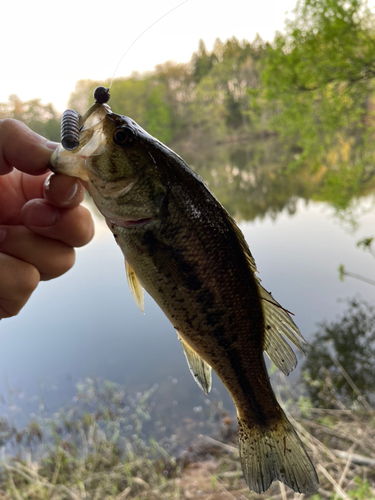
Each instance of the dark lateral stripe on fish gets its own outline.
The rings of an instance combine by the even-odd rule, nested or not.
[[[253,422],[263,428],[267,428],[269,425],[269,418],[258,402],[259,398],[259,394],[256,395],[251,385],[250,379],[243,365],[242,360],[237,351],[230,349],[226,351],[226,356],[234,372],[238,374],[237,381],[239,384],[244,396],[251,402],[251,406],[253,413]],[[221,341],[224,339],[218,339],[219,345],[226,345]],[[254,374],[253,378],[255,379],[256,375]]]
[[[153,230],[146,230],[142,238],[142,245],[144,245],[147,249],[150,256],[153,256],[156,252],[157,251],[159,246],[160,246],[160,242],[156,239],[152,231]]]
[[[197,297],[197,302],[203,306],[203,311],[206,315],[207,314],[209,310],[213,308],[215,305],[215,300],[214,296],[208,287],[202,287]]]
[[[116,166],[116,161],[110,157],[109,156],[108,161],[109,167],[107,175],[103,175],[100,179],[104,182],[119,182],[129,180],[127,175],[122,175],[124,174],[119,173],[118,169]],[[122,198],[120,196],[120,203]]]
[[[114,175],[118,174],[118,171],[117,164],[116,160],[110,157],[109,160],[109,170],[111,174],[112,178],[111,176],[112,179]],[[120,180],[118,179],[116,177],[116,180]]]
[[[196,291],[200,290],[202,287],[202,283],[196,275],[194,264],[187,262],[183,254],[178,249],[174,249],[160,242],[155,236],[152,230],[146,230],[142,239],[142,243],[147,249],[149,255],[157,259],[175,276],[182,275],[184,278],[184,284],[189,290]]]

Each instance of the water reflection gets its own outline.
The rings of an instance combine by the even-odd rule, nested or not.
[[[231,215],[237,219],[250,221],[266,215],[275,218],[281,211],[286,210],[291,214],[295,213],[297,200],[302,199],[309,200],[320,190],[322,171],[311,172],[307,169],[296,171],[289,171],[281,149],[276,139],[270,139],[266,141],[260,141],[249,145],[235,146],[222,145],[207,151],[197,150],[193,152],[188,152],[184,157],[190,166],[199,173]]]
[[[374,368],[375,350],[375,308],[371,306],[365,301],[355,298],[346,301],[346,310],[340,318],[330,323],[322,322],[309,347],[307,359],[304,364],[304,378],[309,395],[316,406],[322,406],[326,408],[336,408],[342,404],[348,407],[352,405],[364,407],[369,410],[368,401],[374,403],[375,372]]]
[[[190,374],[174,329],[153,301],[147,296],[144,317],[136,306],[127,287],[123,257],[105,223],[98,221],[96,238],[90,245],[77,251],[77,263],[71,272],[57,280],[42,284],[24,309],[17,317],[1,322],[0,349],[0,393],[5,396],[1,411],[6,412],[10,403],[13,412],[27,417],[37,410],[42,399],[45,411],[52,412],[75,397],[77,380],[95,376],[123,384],[133,391],[148,389],[157,383],[158,412],[167,416],[171,408],[176,418],[197,418],[196,408],[205,408],[207,398],[196,385]],[[326,204],[310,201],[319,186],[319,173],[280,173],[281,158],[271,141],[261,149],[217,148],[200,157],[187,158],[206,181],[219,199],[238,220],[257,263],[263,285],[288,309],[294,312],[296,322],[307,339],[315,332],[317,321],[332,320],[343,307],[336,299],[358,293],[367,298],[373,291],[366,284],[348,280],[341,284],[338,278],[337,268],[340,263],[356,263],[355,272],[366,275],[373,266],[372,257],[359,252],[354,245],[356,241],[374,233],[375,217],[371,211],[358,216],[359,227],[354,235],[345,231],[334,216],[335,211]],[[223,400],[226,407],[233,408],[229,396],[216,376],[209,402]],[[9,388],[15,389],[10,400]],[[362,200],[360,206],[368,204],[368,200]]]

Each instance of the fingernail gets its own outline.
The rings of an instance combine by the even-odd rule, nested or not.
[[[55,174],[52,173],[45,179],[43,187],[44,194],[45,196],[45,191],[49,189],[50,184],[51,180],[51,177]]]
[[[77,193],[78,189],[78,182],[76,181],[74,181],[69,187],[66,192],[66,202],[69,202],[73,200]]]
[[[60,211],[48,204],[39,202],[35,202],[28,212],[27,217],[27,221],[29,225],[39,227],[46,227],[54,225],[60,218]]]
[[[58,145],[58,143],[47,140],[47,141],[44,142],[44,146],[52,150],[55,150]]]
[[[4,240],[6,236],[6,229],[4,228],[0,228],[0,242],[1,244]]]

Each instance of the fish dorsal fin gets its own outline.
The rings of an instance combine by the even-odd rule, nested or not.
[[[144,313],[144,290],[137,277],[133,269],[125,259],[125,266],[128,284],[129,288],[136,303],[140,310]]]
[[[284,374],[288,375],[297,366],[297,360],[293,351],[284,338],[285,337],[295,345],[301,352],[305,353],[304,349],[306,342],[286,309],[283,308],[261,284],[261,280],[257,275],[258,272],[256,266],[255,261],[251,254],[248,246],[241,231],[234,220],[230,217],[231,222],[248,263],[250,269],[254,274],[258,287],[264,314],[265,329],[264,342],[263,348],[269,358]]]
[[[211,368],[181,337],[177,331],[178,337],[181,343],[183,351],[185,355],[189,369],[198,385],[206,394],[209,394],[212,385]]]
[[[246,241],[242,232],[238,226],[235,220],[228,214],[227,213],[228,222],[229,222],[237,237],[237,239],[245,256],[249,266],[253,273],[257,273],[258,272],[256,266],[255,261],[246,242]],[[256,277],[257,280],[260,281],[259,278]]]
[[[264,350],[273,363],[287,376],[297,365],[297,360],[293,351],[284,338],[285,337],[297,347],[301,352],[305,353],[305,348],[306,342],[302,336],[298,328],[286,310],[280,306],[276,300],[259,284],[259,291],[262,302],[265,326],[264,345]]]

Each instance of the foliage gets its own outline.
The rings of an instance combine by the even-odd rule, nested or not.
[[[23,102],[15,95],[11,95],[7,103],[0,103],[0,119],[11,118],[23,121],[27,125],[36,132],[52,141],[58,141],[60,137],[60,119],[59,115],[52,104],[42,104],[41,99],[39,98]]]
[[[356,500],[375,500],[375,496],[370,484],[368,480],[360,477],[355,478],[356,487],[352,488],[348,491],[348,496]]]
[[[275,219],[283,209],[292,215],[296,212],[298,199],[310,199],[319,191],[320,179],[319,175],[310,172],[308,168],[302,168],[297,172],[289,172],[285,163],[282,158],[282,149],[274,137],[263,141],[253,141],[248,144],[234,145],[221,145],[206,151],[187,151],[184,156],[190,166],[201,175],[210,188],[225,207],[238,220],[250,220],[267,215]]]
[[[122,493],[131,498],[160,498],[164,495],[173,497],[174,486],[172,481],[168,486],[167,480],[174,478],[180,473],[180,467],[176,460],[164,447],[168,444],[168,449],[173,450],[173,438],[158,442],[151,440],[147,443],[144,438],[143,425],[151,418],[149,401],[156,388],[131,396],[126,394],[124,390],[115,384],[107,382],[100,387],[95,381],[89,379],[79,384],[75,407],[62,410],[51,419],[36,417],[20,432],[3,419],[0,426],[3,443],[9,449],[17,451],[18,459],[8,458],[0,472],[0,498],[7,498],[5,491],[9,492],[12,498],[26,498],[31,499],[54,498],[59,499],[72,498],[76,499],[91,498],[117,498]]]
[[[7,447],[8,454],[2,462],[0,470],[0,500],[42,500],[46,499],[63,500],[132,500],[170,500],[175,499],[208,500],[225,496],[235,499],[255,500],[260,497],[248,490],[242,477],[236,440],[235,415],[229,416],[219,402],[212,416],[219,426],[220,432],[214,438],[202,435],[189,442],[189,448],[176,457],[176,443],[193,423],[180,423],[180,430],[162,439],[144,439],[144,425],[153,420],[158,411],[152,403],[156,388],[137,394],[128,393],[124,388],[110,382],[99,384],[95,380],[87,379],[79,385],[74,404],[49,417],[36,416],[22,431],[18,431],[3,418],[0,423],[0,432],[3,438],[2,445]],[[375,448],[373,412],[343,409],[327,410],[314,408],[306,397],[302,401],[303,417],[296,417],[299,411],[295,401],[290,403],[288,417],[300,435],[312,460],[317,466],[322,488],[312,498],[319,500],[333,497],[338,492],[342,498],[375,499],[373,467]],[[291,495],[275,481],[264,498],[284,498]],[[9,444],[14,455],[9,456]]]
[[[153,135],[163,142],[169,142],[172,137],[172,113],[170,109],[163,101],[163,97],[165,92],[161,85],[153,86],[145,103],[146,112],[144,117],[145,123],[145,128]]]
[[[359,275],[347,270],[343,264],[340,264],[338,269],[339,273],[339,277],[340,281],[344,281],[344,277],[347,276],[354,278],[367,283],[371,285],[375,286],[375,280],[370,279],[366,276]],[[374,240],[374,237],[368,237],[357,242],[357,247],[369,252],[375,258],[375,253],[373,247],[372,249],[372,244]]]
[[[374,397],[375,375],[373,367],[373,361],[375,354],[375,308],[365,302],[358,299],[349,299],[347,310],[340,319],[329,324],[325,323],[320,324],[319,329],[310,345],[307,359],[303,367],[304,379],[309,395],[316,405],[322,405],[330,408],[334,397],[345,404],[364,403],[363,396],[372,401]]]
[[[314,199],[332,202],[338,210],[346,210],[352,199],[373,191],[375,186],[374,136],[375,112],[374,82],[375,70],[375,16],[368,8],[365,0],[298,0],[294,19],[286,21],[285,34],[277,33],[272,44],[265,42],[258,36],[251,42],[233,37],[225,41],[217,39],[210,51],[201,40],[189,63],[179,64],[170,61],[159,65],[152,71],[115,80],[111,88],[111,106],[114,112],[131,117],[150,133],[180,153],[193,155],[209,146],[256,142],[278,136],[276,150],[279,156],[273,174],[280,177],[280,184],[293,185],[293,171],[309,179],[314,178]],[[0,117],[12,117],[21,119],[35,130],[51,139],[58,140],[58,116],[51,105],[44,105],[37,99],[23,103],[14,95],[9,102],[0,104]],[[83,114],[93,102],[92,94],[96,86],[110,83],[80,79],[70,97],[69,107]],[[292,207],[298,193],[293,192],[288,202]],[[262,195],[258,191],[246,194],[247,199]],[[277,193],[273,190],[275,205],[279,205]]]
[[[199,42],[198,50],[193,55],[191,60],[193,69],[193,77],[195,82],[199,82],[208,75],[212,68],[218,61],[217,55],[214,53],[208,53],[204,41],[201,39]]]
[[[212,51],[207,50],[203,41],[200,41],[198,51],[193,54],[190,63],[186,64],[167,63],[157,66],[154,71],[140,75],[135,73],[129,78],[116,80],[111,89],[111,106],[116,112],[130,116],[151,133],[167,143],[185,140],[187,134],[192,141],[216,143],[223,140],[224,136],[234,130],[243,128],[257,132],[260,126],[259,118],[260,108],[253,111],[250,106],[248,90],[254,90],[259,86],[261,79],[261,66],[259,62],[265,49],[258,38],[253,44],[233,38],[225,42],[217,39]],[[94,87],[110,82],[97,82],[83,80],[78,82],[68,105],[82,114],[88,107]]]
[[[300,0],[295,10],[295,20],[286,22],[286,34],[276,34],[273,48],[267,51],[266,69],[264,75],[268,98],[277,101],[279,112],[276,119],[277,127],[284,136],[295,137],[297,144],[304,148],[305,157],[313,152],[316,158],[316,147],[324,156],[327,147],[334,146],[343,131],[363,129],[366,120],[371,121],[372,113],[371,94],[374,88],[373,78],[375,74],[375,49],[374,18],[363,0]]]
[[[276,34],[273,44],[266,43],[258,37],[251,43],[232,38],[224,42],[217,38],[211,51],[201,41],[189,64],[177,64],[170,62],[157,66],[154,71],[115,81],[112,90],[111,106],[117,112],[131,116],[145,128],[179,152],[195,150],[214,144],[256,140],[276,132],[284,149],[284,163],[292,170],[309,168],[311,176],[318,173],[320,184],[314,195],[315,199],[332,202],[340,210],[345,210],[352,199],[373,190],[375,172],[373,130],[375,55],[375,19],[363,0],[318,0],[300,0],[295,11],[295,20],[287,22],[285,34]],[[90,82],[90,88],[84,82],[78,82],[76,92],[72,95],[71,106],[76,109],[100,82]]]
[[[363,192],[365,186],[374,175],[374,148],[373,144],[375,53],[375,17],[368,8],[365,0],[299,0],[295,12],[295,19],[287,21],[285,34],[277,34],[272,47],[268,49],[263,73],[266,98],[274,113],[270,126],[276,129],[287,147],[298,148],[299,153],[290,164],[295,167],[306,161],[311,167],[324,165],[326,169],[325,183],[318,198],[333,201],[338,208],[346,208],[349,200]]]
[[[357,247],[367,250],[374,256],[375,256],[374,250],[372,247],[372,245],[374,241],[374,237],[367,237],[369,238],[364,238],[364,239],[357,242]]]

